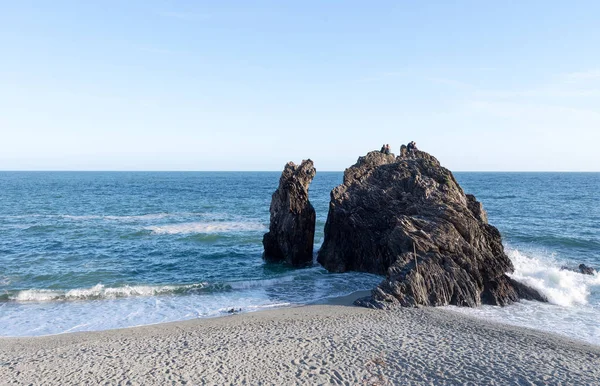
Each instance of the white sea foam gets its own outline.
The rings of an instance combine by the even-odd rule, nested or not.
[[[61,301],[90,300],[88,299],[109,299],[138,296],[151,296],[169,294],[194,289],[205,288],[205,283],[176,286],[172,285],[158,286],[146,286],[142,285],[138,286],[106,287],[102,284],[98,284],[92,287],[72,289],[66,291],[42,289],[23,290],[9,296],[8,300],[19,302],[38,302]]]
[[[123,215],[121,216],[113,215],[59,215],[58,217],[71,220],[77,221],[98,220],[121,221],[141,221],[158,220],[168,218],[188,216],[196,216],[201,214],[197,213],[189,213],[154,213],[138,215]]]
[[[254,310],[267,309],[276,308],[287,307],[292,305],[292,303],[284,302],[286,303],[278,303],[262,305],[250,305],[245,308],[247,309]]]
[[[146,227],[145,229],[151,231],[155,234],[186,234],[215,233],[238,232],[259,231],[267,229],[263,224],[256,222],[191,222],[189,223],[172,224]]]
[[[232,309],[250,312],[268,308],[284,307],[313,301],[323,297],[346,294],[350,290],[347,282],[366,274],[351,273],[340,275],[323,275],[321,280],[305,282],[310,289],[306,294],[301,291],[303,284],[294,282],[314,276],[308,272],[315,270],[319,272],[324,269],[316,267],[266,279],[232,281],[165,286],[134,286],[106,287],[101,284],[95,286],[64,291],[46,290],[32,290],[16,292],[0,304],[0,326],[0,336],[35,336],[78,331],[104,330],[188,319],[221,316]],[[370,287],[378,283],[381,278],[369,275]],[[358,284],[365,280],[350,284],[351,289],[365,289]],[[182,296],[168,296],[174,294]]]
[[[189,286],[134,286],[112,287],[106,287],[101,284],[99,284],[91,288],[77,289],[73,289],[66,292],[64,297],[68,300],[74,299],[72,300],[95,298],[111,298],[137,296],[151,296],[172,293],[178,290],[185,288]]]
[[[43,289],[41,290],[24,290],[20,291],[15,295],[10,296],[9,299],[20,302],[39,302],[50,301],[58,299],[63,293],[61,291],[47,290]]]
[[[11,311],[0,312],[0,336],[36,336],[79,331],[88,331],[112,329],[198,318],[221,316],[232,309],[250,312],[262,309],[288,306],[292,304],[271,299],[261,291],[214,293],[198,295],[157,297],[153,296],[140,296],[114,299],[102,299],[94,302],[84,301],[63,303],[60,307],[49,304],[14,303],[7,305]]]
[[[551,332],[595,344],[600,345],[600,326],[598,322],[600,318],[600,274],[588,275],[560,269],[563,264],[551,257],[545,256],[541,253],[523,252],[516,249],[507,248],[507,253],[513,263],[515,270],[510,276],[516,280],[534,288],[547,297],[549,303],[544,303],[532,301],[523,301],[506,307],[488,306],[473,308],[447,307],[451,310],[484,319]]]
[[[600,346],[600,326],[598,322],[600,318],[600,308],[589,306],[564,307],[553,304],[530,301],[522,301],[512,305],[504,307],[486,305],[475,308],[471,308],[450,306],[445,308],[453,311],[490,321],[517,326],[526,327],[561,335]]]
[[[234,289],[241,289],[260,288],[282,283],[286,282],[290,282],[295,280],[294,276],[286,276],[272,279],[254,280],[243,281],[231,282],[227,284]]]
[[[571,306],[588,304],[588,299],[592,291],[593,287],[600,286],[600,275],[597,273],[593,275],[587,275],[567,270],[561,270],[559,265],[551,259],[522,254],[518,249],[508,249],[507,252],[514,265],[515,269],[514,273],[510,274],[512,278],[537,290],[545,296],[546,296],[549,302],[555,304],[563,306]]]
[[[101,284],[96,285],[88,288],[79,288],[68,290],[58,290],[40,289],[22,290],[9,295],[7,299],[10,301],[21,302],[36,302],[69,301],[100,299],[111,299],[131,297],[149,297],[159,295],[165,295],[179,293],[185,293],[190,290],[198,289],[221,290],[225,288],[243,290],[257,288],[262,288],[286,282],[290,282],[294,280],[294,276],[286,276],[278,278],[259,280],[253,280],[211,284],[205,283],[201,283],[185,285],[165,285],[161,286],[141,285],[127,285],[119,287],[107,287]]]

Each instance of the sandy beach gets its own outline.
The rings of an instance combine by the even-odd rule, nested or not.
[[[542,332],[485,322],[438,308],[404,309],[393,311],[379,311],[349,306],[352,296],[331,303],[232,315],[213,319],[200,319],[125,329],[30,338],[0,338],[0,384],[62,385],[71,384],[130,384],[134,385],[197,384],[335,384],[340,385],[429,384],[442,385],[465,384],[481,385],[488,384],[598,384],[600,380],[600,348]]]

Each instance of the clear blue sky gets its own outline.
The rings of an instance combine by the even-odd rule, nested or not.
[[[413,140],[452,170],[517,171],[600,171],[600,1],[375,1],[0,1],[0,170],[281,170],[286,161],[312,157],[318,170],[342,170],[356,161],[357,157],[388,142],[396,153],[400,144]]]

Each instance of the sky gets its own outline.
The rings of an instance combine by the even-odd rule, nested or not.
[[[281,170],[286,162],[312,158],[318,170],[343,170],[363,155],[387,142],[396,154],[401,144],[412,140],[453,171],[600,171],[600,1],[162,1],[154,0],[134,1],[0,1],[0,170]]]

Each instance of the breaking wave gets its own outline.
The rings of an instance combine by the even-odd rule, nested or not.
[[[600,310],[598,300],[600,296],[600,274],[588,275],[561,269],[561,262],[537,252],[522,252],[516,249],[507,248],[506,251],[513,263],[515,270],[510,276],[516,280],[534,288],[548,298],[548,303],[524,300],[506,307],[491,306],[487,305],[475,308],[448,306],[449,310],[500,323],[531,328],[573,338],[600,346],[600,327],[597,322],[600,318]]]
[[[169,285],[159,286],[139,285],[116,287],[105,287],[101,283],[89,288],[80,288],[68,290],[33,289],[10,292],[0,295],[0,300],[6,301],[27,302],[71,301],[84,300],[109,299],[138,296],[150,296],[172,294],[180,294],[194,292],[208,287],[207,283],[197,283],[199,284],[181,285]]]
[[[600,274],[588,275],[561,269],[561,264],[546,258],[541,258],[533,256],[528,256],[515,249],[508,249],[507,253],[515,268],[514,273],[510,274],[512,278],[537,290],[547,298],[550,303],[567,307],[588,304],[589,297],[594,292],[600,292]]]
[[[32,302],[73,301],[90,300],[111,299],[131,297],[146,297],[164,295],[188,295],[192,294],[225,292],[233,290],[242,290],[267,287],[295,280],[293,276],[285,276],[280,278],[257,280],[238,281],[218,283],[199,283],[184,285],[164,285],[160,286],[144,285],[127,285],[119,287],[107,287],[101,284],[86,288],[79,288],[67,290],[34,289],[15,291],[8,291],[0,295],[0,301],[9,302]]]

